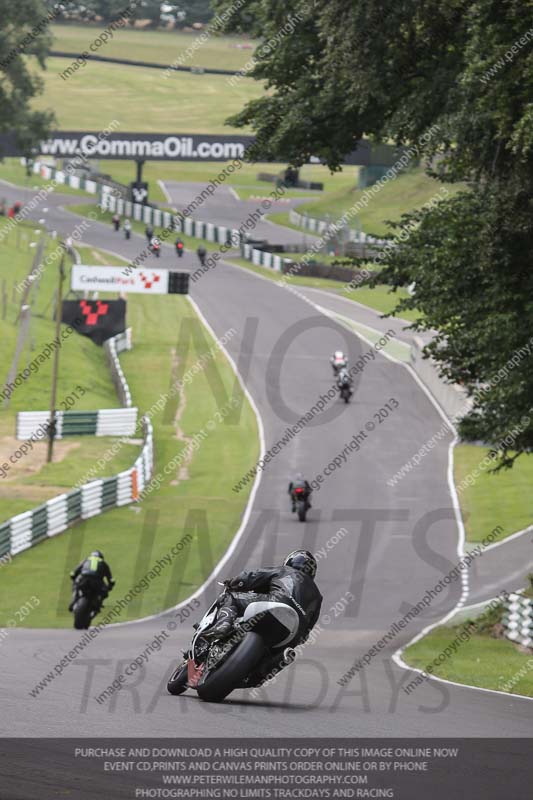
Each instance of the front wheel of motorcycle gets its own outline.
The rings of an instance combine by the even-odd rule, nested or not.
[[[220,702],[242,683],[245,678],[251,673],[264,656],[266,648],[260,635],[252,631],[246,634],[243,640],[220,667],[208,673],[204,679],[199,682],[197,689],[199,697],[203,700],[209,702]]]
[[[170,677],[167,683],[167,689],[170,694],[174,695],[178,695],[184,692],[187,688],[188,670],[188,665],[186,660],[184,663],[180,664]]]

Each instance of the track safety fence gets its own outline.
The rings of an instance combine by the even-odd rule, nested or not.
[[[289,213],[289,221],[294,225],[301,228],[320,235],[328,234],[336,223],[334,219],[328,221],[312,217],[306,214],[301,214],[292,208]],[[374,244],[382,247],[391,241],[375,237],[358,230],[345,227],[349,241],[362,244]]]
[[[79,488],[53,498],[33,509],[15,516],[0,525],[0,558],[8,554],[14,556],[46,539],[61,533],[76,523],[100,514],[112,508],[120,507],[136,501],[153,474],[153,431],[151,423],[147,417],[142,418],[144,440],[141,452],[131,468],[114,476],[88,482]]]
[[[510,593],[509,598],[504,605],[504,615],[502,620],[505,632],[505,636],[512,641],[526,647],[533,648],[533,600],[519,593]]]

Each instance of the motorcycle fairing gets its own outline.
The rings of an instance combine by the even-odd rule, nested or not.
[[[274,601],[254,601],[246,607],[242,620],[243,622],[247,622],[257,616],[267,613],[274,617],[287,631],[288,635],[281,641],[276,644],[276,647],[280,647],[289,642],[294,638],[299,629],[300,621],[297,612],[287,604]]]
[[[195,653],[195,648],[198,637],[209,627],[212,625],[216,618],[219,609],[218,600],[213,603],[199,623],[194,637],[191,644],[191,651],[194,656]]]

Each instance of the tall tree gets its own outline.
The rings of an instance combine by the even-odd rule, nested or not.
[[[31,100],[42,92],[42,80],[36,72],[35,62],[31,63],[24,56],[34,55],[40,68],[45,69],[45,58],[51,39],[48,27],[51,9],[42,0],[0,0],[0,133],[14,133],[25,154],[30,155],[32,148],[40,139],[45,138],[54,119],[52,112],[39,112],[31,109]]]
[[[260,142],[253,157],[284,158],[297,165],[317,155],[334,170],[363,135],[400,144],[417,143],[439,181],[464,181],[469,188],[439,205],[436,209],[405,216],[400,225],[405,240],[384,257],[384,277],[396,287],[415,282],[414,296],[400,305],[419,309],[418,329],[438,329],[438,336],[426,351],[437,360],[445,377],[462,383],[473,398],[473,407],[459,427],[464,437],[503,443],[503,463],[511,463],[513,455],[533,448],[533,424],[527,422],[533,402],[533,269],[533,0],[401,0],[313,0],[251,0],[236,13],[231,13],[232,0],[215,0],[215,11],[228,11],[228,30],[238,30],[251,23],[268,47],[259,45],[253,77],[266,81],[270,94],[248,104],[230,123],[253,126]],[[289,19],[298,19],[291,32],[284,34]]]
[[[181,10],[186,13],[182,24],[189,25],[195,23],[207,23],[213,15],[213,13],[210,0],[180,0],[178,4]]]
[[[86,6],[91,9],[106,22],[111,21],[118,18],[125,9],[132,10],[139,16],[139,12],[140,2],[135,3],[127,2],[127,0],[86,0],[82,7]]]

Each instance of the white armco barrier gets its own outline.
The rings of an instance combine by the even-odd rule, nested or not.
[[[137,418],[138,408],[133,408],[98,410],[97,415],[95,436],[131,436],[135,433],[137,426]]]
[[[139,499],[140,492],[153,476],[153,437],[152,426],[148,418],[143,418],[144,442],[141,453],[136,460],[133,467],[114,476],[89,482],[81,487],[55,497],[34,509],[15,516],[0,525],[0,558],[8,553],[15,555],[33,546],[44,539],[57,535],[75,523],[95,516],[110,508],[123,506]]]
[[[15,555],[31,546],[32,536],[32,512],[28,511],[11,518],[11,554]]]
[[[99,514],[101,512],[102,500],[102,480],[96,480],[81,487],[81,496],[82,518],[86,519]]]
[[[93,435],[98,436],[133,436],[137,428],[137,422],[138,408],[104,409],[84,412],[74,411],[56,411],[56,439],[61,439],[67,436]],[[16,437],[22,441],[43,439],[47,437],[47,427],[50,416],[49,412],[19,412],[17,416]]]
[[[47,502],[48,530],[47,535],[51,537],[65,530],[68,524],[67,499],[67,494],[62,494],[52,499]]]
[[[511,593],[507,601],[504,602],[504,609],[503,626],[505,630],[505,634],[508,639],[529,648],[533,647],[533,600],[518,593]]]
[[[16,439],[24,441],[31,439],[34,441],[42,440],[48,438],[48,426],[50,418],[50,411],[36,411],[34,412],[18,412],[16,419]],[[56,434],[55,438],[62,439],[63,419],[63,412],[56,412]]]
[[[348,240],[357,243],[362,243],[380,245],[385,245],[389,240],[380,239],[364,233],[355,229],[351,229],[334,219],[327,221],[300,214],[292,208],[289,213],[289,220],[292,224],[320,235],[327,235],[333,232],[333,228],[340,223],[340,229],[348,233]]]
[[[118,353],[132,349],[131,328],[129,328],[123,333],[121,333],[109,339],[104,342],[104,349],[106,353],[113,381],[122,405],[128,408],[132,406],[132,402],[131,393],[118,358]]]

